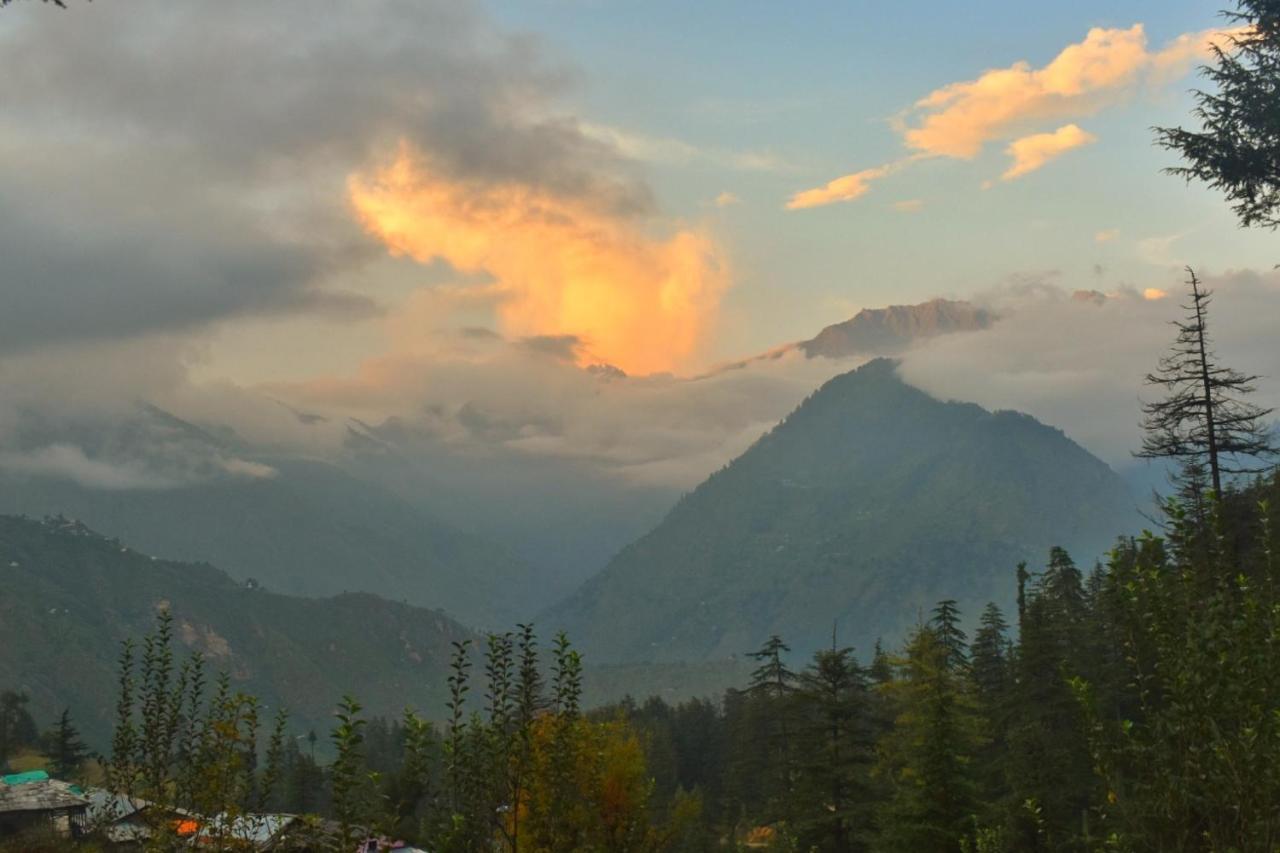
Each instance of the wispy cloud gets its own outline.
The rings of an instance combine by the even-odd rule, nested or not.
[[[924,201],[920,199],[909,199],[897,201],[893,203],[892,207],[895,211],[906,213],[916,212],[920,210],[924,207]]]
[[[742,200],[735,194],[729,191],[725,191],[718,194],[714,200],[714,204],[718,207],[722,208],[740,204]]]
[[[1097,231],[1094,236],[1094,241],[1100,244],[1110,242],[1114,240],[1118,237],[1120,232],[1118,228],[1111,228]]]
[[[734,170],[767,172],[790,171],[795,166],[769,151],[734,150],[716,146],[699,146],[678,138],[650,135],[601,124],[585,122],[579,125],[583,133],[610,146],[625,156],[639,161],[679,166],[692,165],[711,165]]]

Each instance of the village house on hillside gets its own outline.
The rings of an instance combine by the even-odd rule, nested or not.
[[[69,783],[50,778],[43,770],[0,777],[0,838],[26,833],[48,833],[61,838],[70,838],[83,834],[86,828],[86,817],[89,801],[80,788]]]

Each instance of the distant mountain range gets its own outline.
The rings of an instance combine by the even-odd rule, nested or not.
[[[160,560],[66,518],[33,519],[0,515],[0,690],[18,689],[31,697],[31,710],[40,725],[48,725],[67,707],[92,749],[107,750],[113,725],[119,646],[125,638],[139,639],[153,628],[159,607],[173,613],[178,659],[196,650],[206,657],[208,676],[227,671],[234,687],[260,697],[269,716],[280,706],[288,708],[293,735],[316,729],[325,750],[334,707],[345,693],[355,694],[370,716],[398,717],[408,705],[436,721],[443,719],[452,643],[480,638],[441,611],[415,607],[362,592],[320,598],[286,596],[234,579],[211,565]],[[745,683],[749,670],[735,661],[680,665],[597,665],[585,649],[584,700],[588,707],[630,696],[660,695],[672,701],[713,694]],[[539,630],[540,648],[550,648],[552,634]],[[483,647],[475,645],[471,655],[478,671]],[[473,707],[483,699],[473,690]]]
[[[598,576],[540,620],[546,625],[566,628],[596,661],[709,660],[743,654],[777,632],[802,654],[831,643],[832,633],[866,653],[877,637],[895,641],[941,598],[956,598],[971,617],[986,600],[1009,601],[1017,562],[1041,563],[1052,545],[1065,545],[1086,564],[1141,522],[1126,486],[1110,468],[1055,429],[1017,412],[989,412],[975,405],[939,401],[898,379],[893,361],[881,359],[829,381],[752,448],[680,501],[654,530],[623,550]]]
[[[0,515],[0,689],[22,689],[31,696],[34,714],[46,722],[68,706],[91,743],[105,747],[112,724],[119,642],[127,637],[138,638],[153,627],[157,607],[167,607],[174,616],[177,643],[205,654],[211,674],[226,669],[236,686],[258,695],[270,708],[289,707],[295,730],[329,729],[332,709],[345,691],[355,693],[372,714],[398,715],[407,704],[432,713],[442,708],[451,643],[474,635],[442,613],[354,593],[322,599],[295,598],[245,586],[211,566],[157,560],[63,518],[40,521]]]
[[[124,476],[149,479],[147,488],[120,488],[118,483],[44,473],[0,472],[0,512],[32,515],[63,514],[110,533],[147,552],[175,560],[210,561],[241,579],[254,578],[270,590],[294,595],[325,596],[348,592],[373,592],[393,600],[442,609],[470,626],[504,628],[552,600],[536,572],[506,549],[445,523],[394,493],[325,461],[258,452],[231,437],[204,430],[152,407],[143,406],[133,418],[106,429],[46,424],[30,426],[44,444],[91,449],[95,459],[113,459]]]

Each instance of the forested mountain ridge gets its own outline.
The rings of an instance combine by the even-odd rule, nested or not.
[[[271,709],[284,704],[298,728],[327,728],[334,702],[347,691],[357,692],[369,708],[394,717],[408,704],[431,712],[441,707],[451,642],[475,636],[446,615],[356,592],[323,599],[294,598],[240,584],[213,566],[157,560],[66,519],[33,520],[0,515],[0,684],[29,693],[36,717],[48,720],[64,707],[72,707],[90,743],[105,745],[111,726],[120,640],[145,634],[153,625],[158,607],[173,613],[176,638],[184,648],[204,654],[211,671],[227,670],[235,686],[256,693]]]
[[[1110,468],[1055,429],[1017,412],[989,412],[973,404],[941,402],[899,380],[892,361],[880,359],[831,380],[742,456],[686,496],[654,530],[621,552],[599,575],[542,619],[547,627],[564,627],[595,660],[698,660],[737,655],[758,646],[770,633],[783,634],[800,654],[830,644],[834,626],[840,641],[866,649],[878,636],[896,642],[938,597],[954,597],[972,614],[987,600],[1007,601],[1014,567],[1021,560],[1037,560],[1053,544],[1064,544],[1086,561],[1105,551],[1117,533],[1141,525],[1124,483]]]

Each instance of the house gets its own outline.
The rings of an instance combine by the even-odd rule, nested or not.
[[[90,805],[87,814],[87,829],[117,846],[133,845],[144,846],[153,836],[157,828],[166,827],[179,837],[191,837],[199,830],[197,816],[184,810],[160,806],[143,799],[98,788],[91,788],[85,793]]]
[[[77,837],[85,832],[89,801],[80,788],[72,784],[51,778],[42,770],[0,777],[0,838],[29,833],[49,834],[61,838]]]

